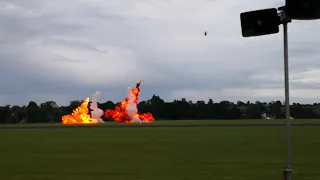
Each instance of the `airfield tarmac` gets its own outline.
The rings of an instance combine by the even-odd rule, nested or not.
[[[75,128],[180,128],[178,127],[185,128],[206,127],[284,127],[287,125],[285,124],[140,124],[121,124],[117,125],[63,125],[55,126],[45,125],[41,125],[13,126],[0,126],[0,129],[56,129]],[[320,123],[301,123],[299,124],[291,124],[292,127],[319,127]]]

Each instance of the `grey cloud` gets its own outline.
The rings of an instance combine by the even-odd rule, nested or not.
[[[160,8],[167,7],[173,7],[173,1],[167,1],[163,4],[158,1],[83,1],[83,4],[69,1],[37,0],[30,1],[14,0],[5,0],[0,2],[0,8],[6,3],[15,5],[21,9],[20,13],[0,13],[0,23],[4,25],[0,27],[0,48],[6,51],[0,52],[0,81],[3,85],[0,89],[0,95],[10,97],[7,103],[27,103],[28,99],[45,99],[44,94],[52,95],[59,94],[63,95],[63,99],[56,99],[61,103],[66,103],[74,98],[82,99],[97,90],[101,91],[106,98],[116,101],[120,101],[124,98],[127,86],[134,86],[136,80],[142,79],[141,100],[148,98],[153,94],[157,94],[166,99],[170,99],[173,93],[180,90],[212,91],[213,96],[218,97],[217,92],[227,89],[248,88],[256,89],[283,88],[283,83],[281,79],[273,79],[272,76],[283,76],[282,34],[248,39],[241,37],[239,12],[247,10],[245,4],[251,3],[252,8],[277,5],[281,5],[281,1],[275,0],[264,4],[249,0],[240,3],[230,0],[223,2],[214,2],[220,8],[226,8],[225,12],[218,10],[205,13],[201,6],[205,7],[206,1],[199,1],[196,8],[188,3],[162,12]],[[89,86],[85,83],[73,82],[71,78],[65,75],[60,78],[48,78],[49,69],[42,69],[35,61],[47,62],[49,68],[51,61],[58,62],[64,62],[71,66],[83,65],[85,60],[69,57],[67,52],[62,51],[66,47],[71,47],[74,52],[84,52],[95,51],[100,58],[115,52],[109,46],[129,50],[133,55],[123,61],[138,66],[138,70],[125,67],[132,75],[118,83],[112,84],[103,82]],[[318,51],[319,39],[316,35],[317,30],[311,30],[309,23],[292,26],[290,33],[290,67],[292,72],[304,72],[310,67],[320,67]],[[29,42],[39,41],[39,47],[61,48],[58,54],[50,54],[50,58],[39,58],[38,53],[28,52]],[[293,83],[294,88],[319,88],[318,85]],[[105,71],[110,71],[115,69],[111,61],[100,66],[106,65]],[[251,78],[269,72],[270,77],[258,78]],[[147,8],[157,2],[153,12]],[[208,37],[203,36],[204,29],[209,31]],[[316,29],[320,27],[314,23],[311,28]],[[22,14],[25,12],[33,12],[33,15]],[[27,65],[26,61],[32,61],[33,65]],[[38,48],[30,46],[30,51]],[[115,81],[119,74],[114,74]],[[300,34],[302,30],[309,33]],[[107,48],[100,49],[101,45]],[[118,61],[116,56],[113,61]],[[41,98],[36,97],[41,94]],[[46,99],[51,100],[51,96]]]
[[[80,50],[91,50],[100,52],[105,53],[109,52],[106,50],[101,50],[99,49],[95,46],[91,44],[81,42],[73,40],[69,40],[55,39],[51,39],[43,41],[43,45],[49,44],[47,45],[56,44],[63,44],[69,46],[73,46],[71,47],[76,48]]]
[[[84,27],[76,23],[68,22],[70,23],[58,23],[51,20],[52,17],[42,17],[44,16],[36,17],[30,17],[32,18],[24,17],[4,16],[0,15],[0,23],[5,27],[0,29],[0,33],[4,35],[0,38],[2,42],[23,42],[30,39],[35,38],[52,35],[52,34],[67,35],[81,31]]]

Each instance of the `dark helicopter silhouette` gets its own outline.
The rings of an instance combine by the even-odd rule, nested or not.
[[[204,35],[207,36],[207,32],[205,31]]]

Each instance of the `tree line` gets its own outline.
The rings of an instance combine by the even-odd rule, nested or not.
[[[280,101],[264,102],[251,102],[249,101],[245,102],[239,101],[235,103],[227,101],[215,102],[211,99],[206,102],[202,100],[195,102],[189,101],[185,98],[171,102],[166,102],[157,95],[153,95],[151,99],[145,101],[141,101],[138,105],[139,113],[151,112],[154,116],[156,120],[186,120],[190,119],[194,120],[209,119],[219,119],[223,120],[234,119],[281,119],[285,118],[285,108],[284,103]],[[70,101],[69,106],[59,106],[53,101],[49,101],[39,104],[39,105],[33,101],[31,101],[25,106],[12,106],[8,105],[4,106],[0,106],[0,123],[34,123],[57,122],[61,122],[61,117],[64,115],[71,114],[73,110],[77,108],[83,101]],[[302,119],[320,118],[320,104],[316,103],[312,104],[306,104],[294,103],[290,106],[291,112],[291,117],[297,119],[301,118]],[[117,104],[111,101],[106,101],[108,102],[98,104],[98,107],[104,111],[107,109],[114,109]],[[107,119],[103,117],[103,121],[112,121],[112,119]]]

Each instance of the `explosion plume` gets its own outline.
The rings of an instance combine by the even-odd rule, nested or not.
[[[73,111],[71,115],[66,115],[62,117],[62,123],[65,124],[92,124],[103,123],[104,121],[100,118],[103,114],[103,111],[97,107],[97,99],[100,98],[101,94],[100,92],[96,92],[96,93],[92,95],[92,103],[90,104],[91,114],[92,117],[90,117],[89,112],[88,106],[90,98],[88,96],[83,103],[77,108],[74,110]]]
[[[106,109],[105,113],[105,117],[107,118],[111,118],[118,122],[133,123],[145,123],[153,121],[154,119],[153,115],[151,113],[139,114],[138,111],[137,107],[138,101],[138,97],[140,92],[140,88],[141,80],[139,80],[136,85],[136,87],[132,89],[128,87],[128,95],[125,99],[125,100],[115,107],[115,110]]]
[[[101,118],[102,115],[103,117],[103,110],[99,109],[98,106],[97,102],[100,97],[101,97],[101,93],[97,91],[97,92],[92,95],[92,101],[90,105],[91,113],[91,117],[95,119],[100,123],[104,123],[104,122]]]

